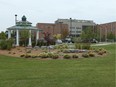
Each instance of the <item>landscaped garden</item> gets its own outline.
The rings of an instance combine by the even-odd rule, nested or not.
[[[32,57],[26,58],[25,59],[25,48],[14,48],[13,50],[7,51],[0,51],[2,52],[6,52],[7,56],[4,55],[0,55],[0,87],[115,87],[115,49],[116,45],[114,44],[110,44],[112,45],[100,46],[96,46],[91,48],[93,49],[86,50],[82,50],[82,46],[76,46],[77,48],[81,47],[80,48],[79,50],[66,49],[56,49],[52,50],[40,49],[42,50],[35,49],[31,50],[29,49],[26,55],[28,55]],[[12,54],[18,57],[10,57]],[[20,54],[17,56],[17,53]],[[39,53],[39,55],[35,55]],[[24,54],[24,56],[23,55],[22,54],[23,52]],[[45,55],[44,56],[44,57],[41,56]],[[32,54],[34,55],[29,55]],[[59,55],[60,53],[60,57]],[[51,55],[51,59],[50,57]]]

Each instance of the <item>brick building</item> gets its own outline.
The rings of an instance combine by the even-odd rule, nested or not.
[[[106,23],[97,25],[97,28],[100,33],[100,37],[101,39],[104,38],[106,42],[109,32],[110,34],[111,32],[114,36],[115,35],[116,38],[116,22],[109,22],[111,23]]]
[[[44,37],[43,33],[46,32],[50,33],[50,37],[53,38],[53,35],[57,34],[61,34],[66,31],[68,31],[68,25],[67,24],[57,23],[53,24],[55,23],[37,23],[36,28],[37,26],[37,28],[42,30],[43,31],[39,32],[39,38],[43,38]]]

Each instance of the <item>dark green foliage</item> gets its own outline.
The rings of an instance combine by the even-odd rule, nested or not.
[[[112,40],[116,39],[115,38],[115,35],[111,32],[109,33],[108,34],[107,39]]]
[[[20,32],[20,36],[21,42],[20,40],[21,45],[27,46],[27,42],[30,35],[31,35],[28,30],[23,30],[21,31]]]
[[[5,40],[7,38],[5,32],[1,32],[0,35],[0,40]]]
[[[92,25],[91,27],[89,26],[87,27],[83,30],[83,31],[81,35],[81,39],[85,42],[90,42],[91,39],[95,38],[95,34],[93,30],[93,29]]]
[[[9,39],[7,40],[2,40],[0,43],[0,49],[5,50],[11,50],[13,43],[14,42],[13,39]]]

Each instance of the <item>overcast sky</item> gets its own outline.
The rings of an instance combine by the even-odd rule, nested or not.
[[[34,25],[35,27],[36,23],[41,22],[47,23],[51,22],[51,23],[58,19],[59,18],[70,19],[68,18],[77,19],[92,20],[97,23],[100,24],[100,23],[104,23],[116,21],[116,0],[0,0],[0,31],[5,31],[6,29],[7,28],[14,25],[15,23],[14,19],[14,15],[16,14],[18,15],[18,19],[19,21],[24,14],[27,18],[27,20],[33,23],[33,27]]]

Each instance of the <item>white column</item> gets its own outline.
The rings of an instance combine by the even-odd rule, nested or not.
[[[19,46],[19,30],[16,30],[16,46]]]
[[[39,31],[37,31],[36,34],[36,45],[39,38]]]
[[[31,30],[29,30],[29,42],[28,46],[32,46],[31,37]]]
[[[11,38],[11,30],[8,30],[8,39]]]

